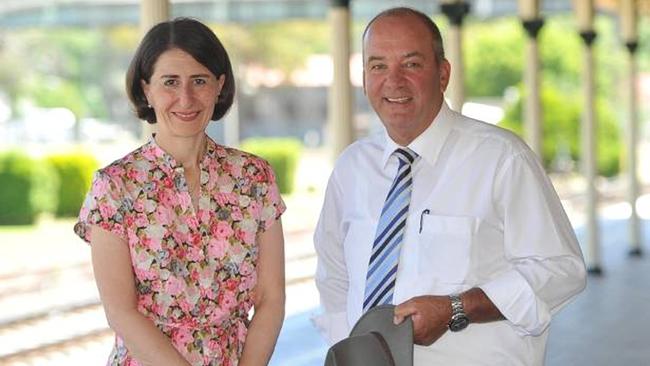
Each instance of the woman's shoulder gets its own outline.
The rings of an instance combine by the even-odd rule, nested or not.
[[[133,171],[137,171],[146,172],[151,169],[151,159],[146,158],[146,149],[147,143],[133,150],[96,171],[96,177],[100,177],[107,180],[118,181],[122,182],[129,179],[134,177]]]

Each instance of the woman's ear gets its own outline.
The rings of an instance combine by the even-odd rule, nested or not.
[[[140,81],[141,87],[149,105],[151,104],[150,101],[149,95],[150,91],[149,92],[150,85],[145,80],[141,79]]]

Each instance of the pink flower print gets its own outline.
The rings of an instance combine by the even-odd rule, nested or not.
[[[222,323],[227,317],[229,313],[222,308],[223,307],[217,306],[210,312],[209,319],[210,323],[214,325],[218,325]]]
[[[229,197],[227,193],[218,192],[215,196],[215,200],[219,206],[226,206],[229,201]]]
[[[109,183],[107,179],[96,179],[94,183],[92,191],[95,195],[97,197],[105,197],[109,189]]]
[[[134,210],[137,212],[141,213],[145,211],[145,207],[143,201],[141,200],[136,200],[133,205]]]
[[[256,236],[254,232],[249,231],[238,228],[235,233],[235,237],[239,240],[246,244],[251,245],[255,243]]]
[[[250,216],[255,219],[259,219],[261,215],[262,207],[262,205],[257,201],[252,201],[249,205],[247,209],[246,209]]]
[[[241,277],[241,280],[239,286],[239,291],[247,291],[255,287],[257,281],[256,280],[256,276],[250,275],[246,276]]]
[[[237,289],[239,281],[235,279],[231,278],[224,283],[223,289],[224,288],[228,290],[233,291]]]
[[[147,177],[147,172],[139,169],[130,169],[127,174],[127,177],[132,180],[142,183],[142,182],[146,181]]]
[[[139,228],[143,228],[149,225],[149,221],[148,217],[144,214],[142,213],[140,213],[136,215],[135,220],[135,225]]]
[[[112,166],[108,166],[105,170],[106,173],[111,176],[118,176],[123,175],[124,171],[124,170],[121,166],[117,165],[110,165]]]
[[[157,149],[151,148],[144,148],[142,151],[143,156],[148,160],[152,161],[157,159],[157,155],[155,154],[155,150]]]
[[[234,292],[230,291],[222,291],[219,296],[219,305],[220,303],[222,309],[229,312],[236,306],[236,300]]]
[[[174,343],[175,344],[179,345],[183,348],[186,348],[187,344],[193,341],[193,338],[191,332],[186,328],[182,327],[180,328],[176,328],[174,332],[173,333],[172,339]]]
[[[175,276],[172,275],[166,280],[165,285],[165,292],[170,295],[174,296],[178,296],[180,294],[184,291],[186,286],[185,282]]]
[[[228,241],[221,239],[212,238],[208,245],[208,256],[215,259],[222,259],[226,251],[226,247],[228,246]]]
[[[164,189],[160,191],[159,196],[159,202],[163,205],[167,207],[171,207],[176,206],[179,202],[179,196],[184,196],[182,195],[176,195],[174,191],[170,189]]]
[[[228,222],[224,221],[218,221],[216,225],[214,226],[213,227],[212,234],[218,239],[226,239],[232,236],[233,234],[233,230],[231,226]]]
[[[138,305],[146,309],[150,307],[153,303],[153,294],[149,293],[150,294],[143,295],[139,297],[138,301]]]
[[[216,180],[216,185],[219,189],[220,192],[229,193],[227,192],[232,192],[232,191],[234,187],[234,182],[232,178],[226,175],[219,175],[217,179]],[[214,173],[212,174],[216,175],[219,173]]]
[[[241,275],[243,276],[247,276],[253,273],[254,269],[251,263],[247,261],[244,261],[241,265],[239,269]]]
[[[197,229],[199,224],[197,218],[193,216],[189,216],[185,221],[188,227],[195,230]]]
[[[112,205],[104,204],[100,204],[99,206],[99,210],[102,217],[102,218],[106,219],[110,219],[114,216],[117,211]]]
[[[185,210],[188,210],[191,206],[191,198],[188,192],[182,192],[184,193],[180,194],[174,196],[175,200],[174,204],[176,205],[177,204]]]
[[[173,216],[168,207],[170,206],[160,205],[155,209],[154,215],[156,222],[160,225],[167,225],[171,224],[172,220],[172,216]]]
[[[193,306],[185,299],[180,299],[182,300],[178,301],[178,304],[183,311],[183,312],[188,313],[192,310]]]
[[[167,189],[174,187],[174,182],[172,178],[168,176],[164,178],[161,181],[164,187],[169,188]]]
[[[245,341],[247,333],[247,329],[243,322],[237,322],[237,337],[238,341],[243,342]]]
[[[198,262],[202,260],[203,260],[204,254],[203,256],[203,252],[199,246],[198,245],[193,247],[188,248],[187,259],[194,262]],[[200,240],[200,234],[199,236],[199,242]]]
[[[244,217],[243,216],[240,208],[238,207],[233,207],[232,211],[231,212],[231,219],[234,221],[238,221],[243,220]]]
[[[163,286],[162,281],[158,280],[156,280],[151,282],[151,289],[152,291],[157,293],[162,292],[163,288]],[[169,273],[168,271],[167,273]],[[162,273],[161,274],[162,276]]]
[[[202,209],[198,211],[198,216],[200,221],[204,223],[205,223],[209,222],[210,218],[210,211],[203,209]]]

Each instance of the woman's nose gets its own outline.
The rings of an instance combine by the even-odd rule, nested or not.
[[[188,106],[192,104],[194,96],[194,93],[191,84],[185,84],[180,88],[179,93],[179,101],[182,107],[183,106]]]

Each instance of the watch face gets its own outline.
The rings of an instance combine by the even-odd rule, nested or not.
[[[456,332],[464,329],[468,326],[469,322],[469,319],[465,316],[460,316],[455,319],[449,324],[449,328],[452,332]]]

